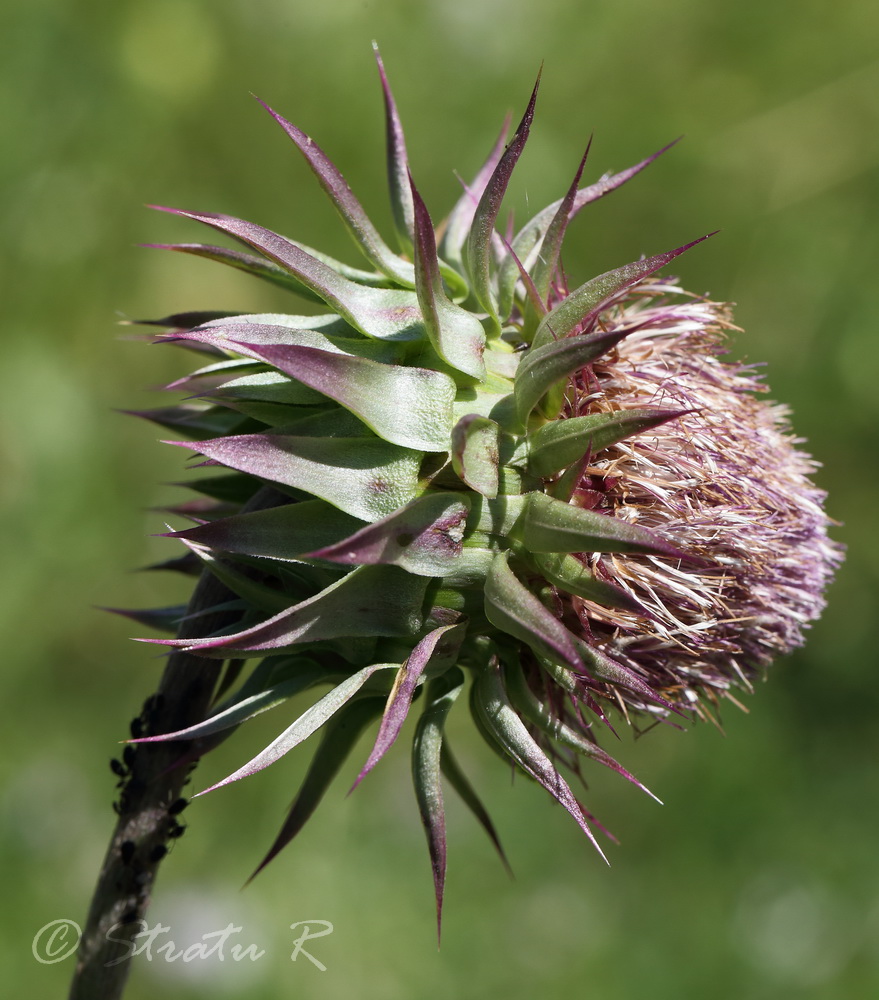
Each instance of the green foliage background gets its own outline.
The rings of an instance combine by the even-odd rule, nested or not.
[[[113,412],[154,403],[150,389],[184,370],[176,353],[119,339],[115,320],[191,309],[283,307],[280,296],[219,266],[134,247],[139,242],[200,239],[197,226],[142,210],[145,201],[245,216],[355,262],[346,234],[288,141],[247,94],[255,92],[317,137],[387,233],[381,104],[369,41],[378,38],[405,121],[415,177],[435,218],[457,197],[453,171],[474,172],[508,109],[520,114],[541,60],[546,63],[536,125],[513,187],[519,214],[561,195],[590,132],[596,133],[587,178],[631,164],[683,132],[688,138],[629,186],[587,210],[572,230],[565,266],[576,280],[721,227],[723,233],[679,262],[687,287],[738,303],[738,354],[767,362],[773,397],[793,404],[850,554],[806,650],[778,664],[744,715],[729,705],[717,730],[659,731],[619,746],[619,757],[668,803],[662,808],[611,775],[594,774],[588,803],[620,839],[607,870],[560,808],[503,768],[459,726],[458,748],[492,809],[517,876],[510,882],[465,812],[450,800],[450,864],[443,948],[435,950],[430,873],[401,745],[349,800],[344,776],[299,841],[244,892],[239,891],[281,819],[308,753],[192,805],[189,830],[166,862],[152,915],[183,946],[232,922],[268,953],[257,962],[139,962],[129,997],[369,998],[531,996],[850,1000],[879,996],[876,631],[879,356],[875,285],[879,244],[879,9],[869,0],[742,0],[732,5],[703,0],[426,0],[137,0],[29,0],[0,12],[0,160],[3,348],[0,363],[3,678],[0,967],[11,996],[63,996],[73,961],[40,966],[30,952],[39,927],[62,916],[81,921],[113,820],[109,760],[162,668],[151,649],[128,642],[131,624],[96,611],[94,605],[134,606],[179,600],[179,583],[128,570],[170,554],[158,507],[175,499],[182,454],[156,445],[156,430]],[[198,788],[228,772],[283,726],[277,710],[201,766]],[[336,928],[312,947],[328,970],[290,959],[293,921],[321,918]]]

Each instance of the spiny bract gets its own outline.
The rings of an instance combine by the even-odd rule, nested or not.
[[[325,307],[315,315],[199,313],[168,317],[158,338],[200,350],[211,362],[169,388],[187,390],[189,402],[144,414],[197,442],[184,444],[227,472],[191,482],[203,500],[176,508],[199,523],[171,534],[189,548],[174,567],[211,573],[226,587],[226,628],[214,635],[199,634],[197,606],[165,644],[228,662],[223,699],[202,725],[153,739],[197,739],[201,753],[253,716],[315,685],[332,688],[256,757],[218,785],[260,771],[324,726],[310,771],[264,864],[299,832],[365,726],[378,721],[376,738],[358,782],[393,745],[414,701],[421,700],[411,757],[415,791],[428,840],[439,907],[446,864],[442,774],[500,848],[493,825],[442,736],[447,715],[469,678],[471,715],[485,739],[560,802],[594,843],[586,812],[555,765],[578,773],[584,755],[639,783],[597,744],[613,708],[632,723],[704,714],[734,687],[743,688],[772,657],[799,644],[840,555],[827,536],[822,494],[808,482],[814,463],[795,448],[783,410],[753,397],[762,387],[747,368],[720,360],[729,311],[654,275],[694,243],[620,267],[569,291],[558,261],[567,224],[583,207],[622,185],[661,154],[581,189],[582,162],[569,191],[505,240],[496,227],[501,201],[532,124],[537,87],[509,144],[501,137],[437,234],[410,177],[401,123],[380,61],[386,111],[389,181],[400,254],[384,243],[338,170],[309,136],[268,108],[313,170],[372,269],[358,270],[254,224],[224,215],[177,211],[239,241],[256,254],[201,243],[168,246],[253,273]],[[229,693],[245,659],[260,661],[234,694]],[[176,629],[181,615],[167,609],[148,618]]]

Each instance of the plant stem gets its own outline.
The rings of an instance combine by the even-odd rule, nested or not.
[[[186,766],[175,766],[194,748],[192,743],[177,742],[137,744],[117,809],[120,814],[101,869],[83,933],[69,996],[70,1000],[118,1000],[122,997],[136,944],[131,943],[135,935],[146,928],[144,918],[151,899],[152,888],[169,839],[179,832],[179,823],[169,809],[178,799],[195,761]],[[142,718],[146,735],[174,732],[202,721],[208,712],[223,662],[174,650],[170,656],[156,695],[146,701]],[[191,615],[226,601],[233,595],[206,570],[195,588],[187,611]],[[228,612],[199,617],[186,625],[188,637],[206,636],[227,624]]]

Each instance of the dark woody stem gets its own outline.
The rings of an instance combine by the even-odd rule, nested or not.
[[[80,944],[69,1000],[118,1000],[123,994],[136,944],[134,937],[146,928],[145,919],[158,869],[170,843],[182,830],[177,813],[185,783],[198,760],[197,748],[192,742],[140,743],[126,766],[127,771],[116,808],[119,816],[100,872]],[[223,663],[177,650],[171,653],[156,694],[147,699],[140,719],[141,735],[154,735],[181,730],[202,721],[209,711]],[[235,596],[206,569],[196,585],[188,609],[185,635],[190,639],[210,635],[234,621],[238,613],[223,612],[206,615],[200,613],[231,599]],[[268,489],[260,489],[245,509],[251,510],[276,503],[279,495]]]

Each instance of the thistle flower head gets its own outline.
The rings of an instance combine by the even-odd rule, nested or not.
[[[690,706],[698,713],[737,686],[749,691],[751,677],[774,658],[802,644],[804,627],[819,616],[824,606],[823,593],[840,558],[840,548],[828,539],[823,493],[809,481],[817,464],[796,446],[785,407],[764,402],[757,395],[767,390],[749,366],[721,360],[730,310],[699,298],[672,304],[666,296],[679,294],[677,287],[650,281],[605,318],[609,326],[639,327],[619,344],[613,356],[594,364],[587,379],[579,375],[569,395],[566,415],[610,412],[654,405],[678,409],[681,416],[588,458],[572,500],[650,528],[706,562],[671,566],[667,558],[591,554],[589,568],[622,588],[649,616],[576,598],[572,607],[590,636],[643,675],[668,699]]]
[[[145,415],[185,435],[203,465],[224,467],[190,483],[203,499],[176,509],[198,523],[171,534],[188,548],[174,568],[214,574],[229,590],[221,632],[203,636],[192,614],[164,644],[228,663],[211,717],[189,729],[148,739],[192,739],[203,753],[248,719],[311,687],[331,685],[299,719],[286,719],[277,740],[215,788],[268,766],[322,727],[308,776],[264,865],[302,828],[364,728],[376,731],[358,783],[394,744],[410,711],[416,718],[412,763],[416,797],[427,833],[439,908],[445,871],[443,777],[460,795],[499,848],[496,831],[443,736],[446,717],[467,684],[475,726],[495,749],[551,792],[593,841],[590,818],[559,769],[579,774],[579,760],[588,757],[639,783],[600,746],[600,735],[619,711],[632,724],[711,713],[718,700],[744,688],[772,658],[799,645],[841,554],[828,536],[822,493],[808,481],[815,464],[797,448],[784,408],[760,400],[763,386],[749,367],[722,359],[731,319],[727,307],[687,294],[657,273],[698,241],[609,271],[571,290],[558,262],[566,227],[582,208],[619,187],[661,154],[581,188],[584,159],[568,192],[505,240],[497,230],[501,201],[531,128],[537,87],[509,144],[501,137],[441,228],[435,226],[411,179],[400,120],[379,60],[385,98],[390,189],[400,253],[385,244],[340,173],[311,138],[269,108],[315,173],[368,263],[357,269],[252,223],[219,214],[177,212],[235,239],[245,251],[196,242],[167,247],[240,268],[320,304],[317,315],[197,313],[168,317],[157,340],[199,349],[207,363],[172,385],[189,399]],[[176,629],[171,613],[149,618]],[[256,663],[239,684],[243,661]]]

